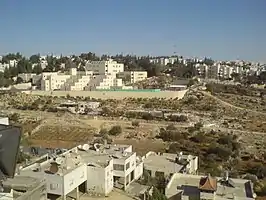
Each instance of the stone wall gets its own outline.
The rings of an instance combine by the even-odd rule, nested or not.
[[[95,98],[104,99],[114,99],[135,98],[167,98],[165,99],[175,98],[182,99],[186,93],[187,91],[188,90],[176,91],[170,91],[150,92],[141,92],[131,91],[133,92],[127,91],[77,91],[39,91],[35,90],[37,91],[24,91],[25,93],[35,95],[42,95],[55,96],[64,96],[68,95],[73,96],[79,96]]]

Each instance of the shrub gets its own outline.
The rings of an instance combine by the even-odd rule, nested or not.
[[[139,122],[137,121],[132,121],[132,126],[137,127],[139,126]]]
[[[257,181],[254,185],[254,192],[261,196],[262,196],[266,195],[266,182],[265,180],[263,181]]]
[[[215,154],[220,157],[220,158],[225,160],[229,158],[232,154],[232,153],[231,149],[230,149],[226,147],[215,145],[211,145],[207,151],[207,153],[211,154]]]
[[[104,128],[101,128],[99,132],[100,136],[101,134],[102,136],[107,134],[108,132],[108,130]]]
[[[170,121],[179,122],[187,122],[188,121],[188,117],[184,115],[170,115],[169,118]]]
[[[152,114],[150,113],[143,113],[142,118],[148,121],[149,120],[153,120],[154,118]]]
[[[122,129],[121,126],[117,125],[113,126],[109,131],[109,134],[112,135],[116,136],[117,135],[121,134],[122,133]]]

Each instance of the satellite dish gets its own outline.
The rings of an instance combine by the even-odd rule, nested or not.
[[[21,130],[20,128],[8,125],[0,125],[0,170],[3,174],[5,177],[12,178],[14,177],[16,169],[16,163],[19,150],[20,143],[21,137]]]
[[[86,151],[89,150],[90,146],[88,144],[84,144],[82,147],[82,149]]]

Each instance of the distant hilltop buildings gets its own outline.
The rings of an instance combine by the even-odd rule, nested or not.
[[[210,59],[186,58],[180,56],[140,57],[127,55],[127,56],[120,55],[112,56],[116,59],[111,59],[110,56],[102,56],[101,58],[92,53],[75,56],[70,56],[66,57],[60,56],[46,56],[34,55],[27,59],[18,54],[11,54],[7,56],[0,56],[0,72],[4,72],[6,69],[10,69],[8,73],[14,73],[11,77],[17,82],[31,82],[33,85],[33,89],[37,89],[46,91],[61,90],[65,91],[100,90],[123,89],[133,89],[132,86],[135,83],[146,79],[148,75],[147,71],[151,66],[141,67],[141,62],[137,66],[138,60],[146,60],[145,64],[149,63],[155,68],[158,66],[167,66],[169,70],[179,66],[194,68],[198,77],[206,79],[233,79],[236,75],[243,76],[259,75],[266,70],[266,65],[239,60],[233,61],[214,61]],[[139,69],[143,71],[133,71],[129,69]],[[129,68],[128,65],[133,65],[133,67]],[[16,81],[18,77],[21,81]],[[8,84],[1,85],[11,85],[9,81]]]
[[[89,90],[118,89],[132,89],[132,86],[126,86],[126,84],[132,84],[139,81],[145,80],[147,77],[147,71],[124,71],[124,63],[119,63],[111,59],[106,60],[108,61],[87,61],[84,68],[84,71],[78,71],[77,67],[70,68],[68,72],[63,73],[59,72],[44,72],[38,75],[36,74],[19,74],[18,76],[26,82],[32,80],[33,85],[34,85],[39,89],[46,91],[60,90],[67,91],[80,91],[84,90],[91,91]]]

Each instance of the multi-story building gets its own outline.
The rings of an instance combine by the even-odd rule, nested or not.
[[[16,60],[10,60],[9,63],[10,67],[14,67],[17,66],[18,61]]]
[[[19,73],[17,77],[20,77],[24,82],[28,82],[32,80],[35,75],[36,77],[36,74],[32,73],[21,73],[20,75]]]
[[[147,71],[125,71],[123,72],[118,74],[118,77],[122,79],[124,82],[125,83],[132,83],[130,84],[145,80],[146,78],[147,80]]]
[[[82,162],[80,157],[78,156],[76,152],[72,151],[70,152],[61,154],[60,156],[56,156],[45,161],[41,162],[38,160],[34,163],[21,169],[16,173],[21,176],[38,178],[40,180],[45,180],[47,193],[48,195],[50,194],[62,196],[64,200],[65,200],[70,192],[74,190],[76,191],[76,199],[79,199],[79,187],[85,188],[87,179],[87,174],[86,165]]]
[[[131,182],[141,177],[143,172],[143,163],[141,159],[137,157],[135,152],[132,152],[132,145],[110,145],[106,144],[86,144],[75,147],[59,155],[55,155],[50,157],[49,159],[47,154],[47,160],[41,162],[37,161],[26,167],[19,170],[17,174],[21,176],[34,177],[43,180],[45,178],[48,196],[50,194],[59,195],[66,199],[69,193],[74,190],[76,191],[76,199],[79,199],[79,192],[85,192],[94,195],[100,195],[107,196],[112,191],[115,186],[126,190]]]
[[[0,72],[4,72],[4,71],[6,68],[9,69],[10,65],[6,63],[0,63]]]
[[[124,72],[124,64],[118,63],[115,61],[111,59],[110,59],[106,61],[88,61],[85,66],[85,69],[88,71],[93,71],[93,74],[96,75],[115,75],[120,72]]]
[[[208,77],[208,73],[210,66],[209,66],[205,64],[201,64],[197,63],[195,66],[195,67],[197,71],[199,76],[203,78],[207,78]]]
[[[106,61],[88,61],[85,67],[85,71],[79,71],[75,68],[71,68],[69,73],[64,73],[55,72],[41,73],[43,74],[33,76],[32,79],[33,85],[40,85],[41,90],[49,91],[54,90],[63,90],[67,91],[76,90],[80,91],[83,90],[120,89],[124,89],[124,84],[121,77],[120,79],[117,75],[120,74],[128,74],[130,77],[130,83],[134,83],[138,81],[144,80],[147,76],[147,72],[124,72],[124,64],[116,63],[118,62],[111,60]]]
[[[166,66],[168,64],[173,64],[179,60],[178,57],[159,57],[161,58],[156,58],[150,59],[150,63],[162,65]]]

